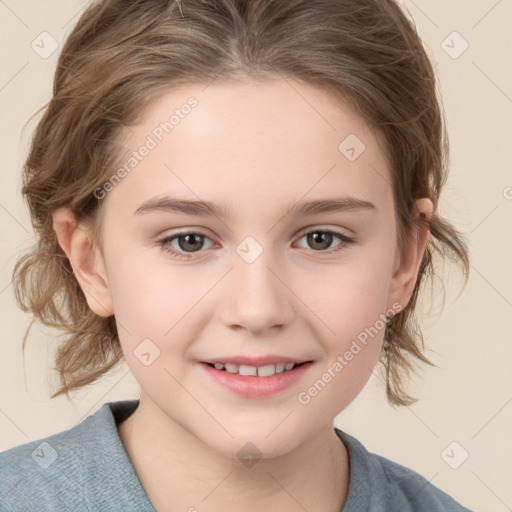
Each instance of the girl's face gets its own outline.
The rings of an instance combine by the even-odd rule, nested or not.
[[[413,288],[419,260],[399,260],[390,174],[379,139],[350,108],[317,89],[290,81],[278,80],[265,82],[228,82],[174,89],[152,103],[139,124],[123,132],[122,145],[128,149],[125,172],[119,172],[102,201],[106,201],[102,237],[104,252],[100,259],[108,300],[96,305],[98,314],[114,313],[125,358],[142,389],[142,404],[155,420],[180,426],[205,444],[232,457],[250,441],[265,458],[284,454],[328,426],[365,386],[379,357],[384,334],[385,314],[395,313],[405,306]],[[209,367],[205,363],[239,357],[269,357],[259,363],[272,373],[271,361],[312,361],[298,369],[268,377],[240,376]],[[215,206],[215,213],[201,206],[186,203],[203,201]],[[365,202],[351,208],[341,206],[349,201]],[[304,207],[318,201],[316,209]]]

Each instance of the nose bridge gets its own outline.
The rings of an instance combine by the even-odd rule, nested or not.
[[[230,277],[228,288],[228,294],[225,299],[229,305],[224,321],[232,325],[237,325],[252,330],[260,330],[283,324],[289,321],[292,309],[289,291],[282,281],[283,277],[279,278],[279,268],[272,250],[264,247],[252,237],[247,237],[236,249],[236,254],[234,260],[234,267]]]

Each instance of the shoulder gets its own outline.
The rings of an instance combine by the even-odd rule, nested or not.
[[[68,430],[14,447],[0,453],[0,502],[3,510],[17,510],[21,508],[46,509],[67,503],[80,504],[80,494],[75,495],[78,475],[83,457],[83,450],[82,437],[83,426],[80,424]]]
[[[413,470],[379,455],[371,454],[374,459],[375,463],[380,465],[384,472],[387,484],[392,493],[397,493],[405,499],[411,505],[411,510],[420,511],[428,511],[467,512],[469,509],[458,503],[450,496],[421,475]]]
[[[345,444],[349,453],[351,474],[347,499],[342,512],[352,512],[352,504],[358,504],[365,503],[367,510],[373,511],[400,510],[404,512],[472,512],[460,503],[415,471],[380,455],[368,452],[359,440],[338,429],[334,429]]]
[[[99,410],[68,430],[11,448],[0,453],[0,512],[67,510],[123,510],[123,504],[128,500],[141,505],[140,510],[151,510],[129,459],[117,433],[115,419],[135,409],[137,401],[107,402]],[[126,492],[126,484],[131,488]]]

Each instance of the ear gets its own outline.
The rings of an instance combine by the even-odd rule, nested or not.
[[[418,274],[428,239],[429,231],[428,226],[420,225],[413,235],[410,242],[405,248],[403,258],[400,254],[399,248],[397,248],[392,279],[390,285],[388,295],[388,300],[390,304],[399,303],[403,310],[408,303],[414,291],[415,286]],[[417,211],[416,214],[424,217],[430,220],[433,213],[433,205],[431,200],[427,198],[423,198],[416,200]]]
[[[78,224],[74,215],[69,208],[62,207],[52,212],[53,226],[60,246],[69,260],[75,276],[85,296],[91,310],[100,316],[107,317],[113,315],[113,308],[102,250],[92,241],[94,240],[90,226],[84,223]]]

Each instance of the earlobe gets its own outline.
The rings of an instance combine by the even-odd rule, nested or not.
[[[415,233],[411,238],[402,258],[398,253],[398,248],[394,264],[399,263],[393,274],[389,289],[388,300],[391,305],[397,302],[401,305],[402,309],[406,307],[414,291],[419,271],[427,243],[429,234],[429,230],[426,225],[420,224]],[[415,213],[416,217],[422,216],[430,221],[433,213],[433,204],[429,198],[422,198],[415,201],[417,209]]]
[[[113,307],[102,253],[100,249],[94,242],[90,226],[84,223],[78,224],[70,208],[62,207],[52,212],[53,225],[59,244],[69,260],[75,276],[83,292],[92,311],[103,317],[107,317],[113,315]]]

